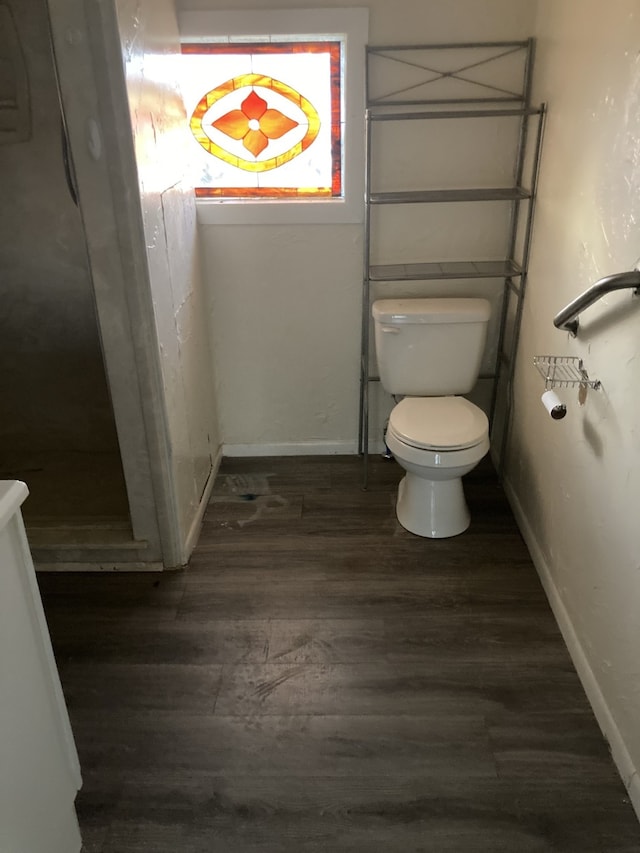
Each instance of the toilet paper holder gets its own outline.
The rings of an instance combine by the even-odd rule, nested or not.
[[[578,402],[580,406],[585,405],[588,388],[597,389],[602,385],[599,380],[590,378],[580,358],[569,356],[534,355],[534,364],[545,380],[545,390],[542,396],[541,401],[553,420],[562,420],[567,415],[567,407],[555,392],[555,388],[563,388],[578,387]]]
[[[534,364],[545,381],[545,390],[560,388],[578,387],[584,391],[589,388],[598,390],[601,386],[600,380],[590,378],[587,371],[584,367],[582,360],[578,357],[564,356],[540,355],[534,357]]]

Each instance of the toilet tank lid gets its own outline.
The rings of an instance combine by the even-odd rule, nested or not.
[[[372,312],[374,318],[377,322],[394,325],[399,324],[456,323],[485,322],[489,319],[491,311],[489,300],[478,298],[410,298],[408,299],[387,299],[377,300],[373,303]]]

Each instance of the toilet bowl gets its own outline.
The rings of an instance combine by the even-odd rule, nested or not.
[[[457,535],[468,528],[470,517],[464,494],[461,478],[475,467],[489,450],[488,421],[484,412],[462,396],[417,398],[406,397],[392,409],[386,434],[386,444],[406,473],[399,487],[396,512],[400,524],[410,532],[427,538],[443,538]]]
[[[469,527],[469,513],[464,496],[461,478],[475,466],[489,450],[488,421],[483,411],[462,396],[471,392],[479,377],[491,311],[489,301],[479,298],[403,298],[375,301],[372,307],[377,359],[382,388],[395,398],[404,397],[391,412],[385,438],[386,444],[406,473],[400,485],[396,509],[398,520],[408,530],[420,536],[432,538],[455,536]]]

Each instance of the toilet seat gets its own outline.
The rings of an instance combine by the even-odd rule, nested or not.
[[[488,437],[488,419],[483,411],[463,397],[450,396],[444,397],[404,398],[391,412],[387,431],[404,444],[419,449],[441,451],[451,451],[462,450],[473,447],[483,442]]]

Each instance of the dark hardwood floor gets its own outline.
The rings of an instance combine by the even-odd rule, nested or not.
[[[525,547],[491,467],[486,462],[465,479],[473,524],[464,535],[448,540],[423,540],[404,531],[394,518],[394,493],[401,470],[393,463],[373,458],[369,491],[360,489],[361,463],[353,457],[224,460],[198,546],[187,571],[160,575],[41,575],[39,579],[83,770],[84,784],[77,803],[87,853],[415,853],[532,853],[539,851],[603,853],[640,851],[640,828],[574,670]]]

